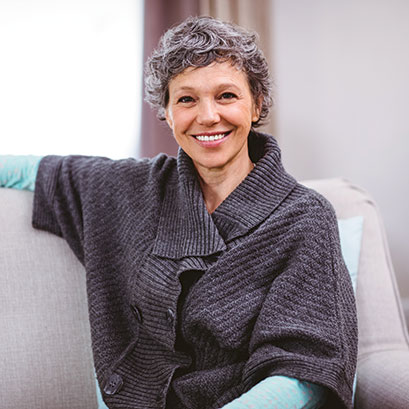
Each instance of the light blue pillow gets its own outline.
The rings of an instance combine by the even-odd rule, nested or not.
[[[339,219],[338,224],[340,237],[341,249],[343,257],[351,278],[354,291],[356,293],[356,286],[358,270],[362,236],[363,222],[363,216],[357,216],[346,219]]]
[[[363,216],[357,216],[351,218],[338,220],[338,225],[340,237],[341,249],[343,257],[351,278],[354,291],[356,291],[356,285],[362,236],[363,220]],[[96,382],[96,392],[98,403],[98,409],[108,409],[103,401],[98,382]],[[354,394],[355,396],[356,378],[355,376],[354,387]]]
[[[356,287],[360,253],[361,247],[363,224],[363,216],[358,216],[350,218],[338,220],[339,233],[340,235],[341,251],[346,265],[350,275],[354,292],[356,293]],[[356,387],[357,377],[355,373],[353,388],[353,395],[352,402],[354,402]]]

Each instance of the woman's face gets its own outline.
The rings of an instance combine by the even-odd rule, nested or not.
[[[242,163],[246,165],[249,159],[248,155],[247,138],[253,121],[258,120],[259,110],[254,101],[248,83],[246,74],[233,66],[228,62],[224,62],[198,68],[190,67],[171,80],[169,84],[169,101],[166,111],[166,119],[173,132],[176,141],[191,158],[199,172],[203,168],[212,169],[229,167],[232,163]]]

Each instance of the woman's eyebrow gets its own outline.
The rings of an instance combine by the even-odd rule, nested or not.
[[[217,90],[227,88],[235,88],[239,90],[242,89],[234,83],[230,82],[224,82],[226,83],[221,83],[214,86],[214,89]],[[175,89],[175,92],[192,91],[194,92],[197,91],[197,88],[187,85],[183,85],[178,87]]]
[[[242,89],[239,86],[234,83],[230,82],[228,83],[224,83],[218,84],[216,88],[218,89],[227,88],[235,88],[239,90]]]

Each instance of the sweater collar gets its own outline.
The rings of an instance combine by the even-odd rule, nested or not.
[[[162,257],[175,258],[181,258],[189,256],[206,256],[218,253],[226,249],[226,244],[232,240],[245,234],[265,220],[284,199],[296,185],[296,180],[286,173],[282,166],[280,150],[274,138],[266,134],[251,132],[249,136],[249,156],[256,166],[234,191],[227,197],[211,215],[207,211],[198,179],[193,163],[189,157],[183,150],[179,149],[177,160],[178,183],[170,185],[162,207],[156,240],[153,249],[153,253]]]

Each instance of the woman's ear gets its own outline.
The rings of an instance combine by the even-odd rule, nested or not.
[[[263,99],[263,96],[259,96],[255,101],[255,103],[253,113],[252,122],[255,122],[259,120],[261,112]]]
[[[173,122],[171,113],[170,113],[168,108],[165,108],[165,118],[168,125],[172,130],[173,128]]]

